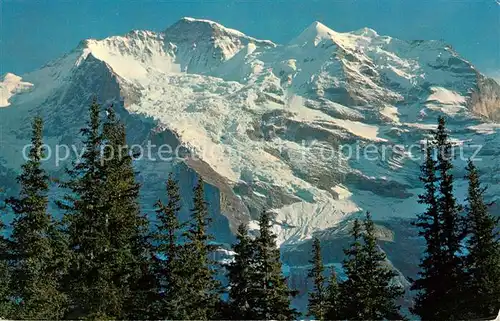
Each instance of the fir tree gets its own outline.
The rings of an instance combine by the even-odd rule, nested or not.
[[[66,317],[71,318],[106,319],[120,317],[122,312],[122,297],[121,289],[114,284],[115,277],[109,255],[111,248],[109,233],[110,218],[105,209],[106,196],[105,183],[106,179],[103,168],[101,151],[103,140],[101,128],[100,106],[95,98],[89,108],[90,118],[86,127],[81,130],[84,140],[84,152],[80,160],[74,164],[73,168],[68,170],[69,180],[60,186],[69,190],[62,200],[57,202],[60,208],[66,212],[64,219],[68,236],[68,245],[72,255],[71,262],[64,284],[65,290],[70,299],[70,308]]]
[[[424,184],[425,193],[419,196],[419,203],[427,205],[426,212],[417,216],[417,221],[413,224],[419,228],[419,235],[425,239],[426,243],[426,250],[420,264],[419,278],[414,281],[411,289],[418,291],[412,311],[424,320],[434,319],[439,317],[440,301],[444,296],[445,289],[440,276],[442,272],[441,262],[442,252],[441,222],[438,207],[438,196],[437,187],[438,179],[436,175],[436,162],[433,157],[433,148],[428,142],[425,152],[425,161],[421,168],[421,174],[420,179]]]
[[[8,261],[5,257],[5,250],[2,244],[2,248],[0,248],[0,254],[2,257],[0,260],[0,317],[6,319],[14,318],[13,313],[12,315],[13,309],[13,304],[11,296],[10,279],[10,274]]]
[[[156,290],[155,292],[159,294],[156,299],[157,302],[158,318],[167,319],[180,319],[185,317],[177,311],[182,311],[185,302],[191,298],[187,298],[182,276],[183,264],[180,260],[180,247],[178,237],[181,230],[182,226],[178,219],[179,212],[181,208],[181,199],[179,193],[179,187],[172,174],[170,173],[166,186],[168,201],[166,205],[159,199],[156,204],[157,232],[155,233],[154,240],[157,244],[155,254],[160,256],[155,259],[155,271],[157,278]]]
[[[82,129],[85,150],[80,161],[73,166],[68,172],[70,180],[61,185],[71,191],[57,204],[66,211],[65,218],[70,249],[72,254],[72,262],[65,280],[65,288],[71,300],[68,317],[97,319],[143,317],[150,312],[144,303],[152,286],[149,282],[152,275],[149,271],[151,253],[147,236],[147,220],[140,213],[138,199],[140,186],[136,181],[131,156],[127,147],[125,127],[117,118],[112,108],[108,109],[106,122],[102,125],[100,107],[94,98],[89,110],[90,119],[86,127]]]
[[[440,117],[438,121],[438,127],[434,135],[434,140],[426,152],[426,159],[422,169],[422,178],[426,193],[420,196],[420,202],[428,206],[426,213],[419,216],[416,224],[420,229],[420,235],[424,236],[427,246],[421,265],[420,278],[414,282],[412,289],[418,290],[417,299],[412,311],[423,319],[459,319],[465,315],[463,301],[465,297],[464,286],[467,282],[463,259],[459,256],[462,252],[462,242],[465,236],[463,225],[463,219],[459,216],[462,209],[453,195],[453,176],[451,172],[453,168],[452,161],[453,151],[446,128],[445,118]],[[437,152],[434,156],[433,151]]]
[[[440,196],[438,199],[438,206],[443,224],[443,242],[445,252],[450,258],[455,256],[461,249],[460,243],[463,238],[462,230],[460,225],[461,221],[459,214],[462,208],[457,202],[453,192],[453,176],[451,172],[453,168],[452,160],[453,156],[452,146],[448,135],[444,118],[440,117],[438,121],[438,128],[435,134],[434,143],[437,149],[437,166],[436,168],[439,173],[439,190]]]
[[[185,233],[187,241],[181,252],[181,258],[184,262],[183,276],[189,301],[185,302],[183,312],[185,315],[184,319],[192,319],[205,320],[217,318],[217,308],[220,303],[220,283],[215,279],[216,273],[214,268],[215,262],[209,257],[214,248],[210,243],[213,239],[213,236],[209,234],[208,230],[211,220],[208,214],[207,204],[204,198],[204,181],[200,178],[197,185],[194,189],[194,206],[191,212],[191,220],[188,229]]]
[[[434,143],[437,150],[437,170],[439,174],[439,186],[438,209],[442,225],[442,254],[441,252],[442,269],[438,276],[444,281],[443,285],[446,290],[446,294],[442,299],[439,310],[442,317],[449,319],[460,319],[463,315],[463,307],[464,290],[463,286],[467,283],[462,258],[458,255],[462,252],[461,243],[465,236],[460,215],[462,208],[457,202],[453,192],[453,176],[451,172],[453,168],[452,161],[453,151],[446,128],[445,119],[441,116],[438,121],[438,128],[435,134]]]
[[[314,238],[313,243],[312,252],[313,258],[309,262],[313,265],[307,276],[313,280],[313,290],[309,293],[308,312],[308,316],[314,317],[317,320],[325,320],[327,315],[328,307],[328,295],[325,283],[326,279],[324,275],[324,266],[321,253],[321,246],[319,238]]]
[[[269,212],[262,212],[259,222],[260,233],[255,242],[255,256],[256,272],[254,276],[254,283],[257,291],[251,296],[252,300],[249,304],[257,315],[258,319],[272,320],[288,320],[293,319],[298,316],[297,311],[291,307],[291,298],[297,293],[288,288],[286,279],[282,274],[282,267],[280,259],[280,251],[276,243],[276,236],[272,231],[272,225]]]
[[[340,320],[341,316],[340,317],[341,304],[340,289],[336,273],[333,267],[331,273],[326,290],[326,303],[327,305],[326,320]]]
[[[103,237],[107,237],[109,246],[107,253],[109,267],[107,267],[112,285],[117,291],[116,296],[118,303],[121,307],[121,317],[134,318],[145,318],[149,314],[148,306],[143,304],[150,295],[152,273],[148,272],[151,261],[151,251],[148,239],[148,223],[145,217],[141,214],[138,201],[140,186],[136,181],[136,174],[133,167],[132,156],[127,145],[125,125],[118,120],[112,107],[107,109],[107,118],[103,125],[102,137],[103,141],[103,150],[100,170],[103,178],[103,213],[105,217],[105,228]]]
[[[480,181],[479,174],[473,162],[469,161],[467,168],[468,173],[467,178],[469,182],[468,195],[467,219],[470,236],[467,242],[468,255],[466,261],[470,278],[467,291],[467,302],[465,310],[469,312],[468,318],[484,318],[494,316],[497,314],[500,308],[500,244],[497,231],[499,218],[495,218],[489,213],[483,197],[484,190],[481,186]]]
[[[376,242],[375,229],[374,221],[373,223],[370,213],[367,213],[364,223],[365,232],[363,235],[362,258],[358,273],[364,281],[364,291],[362,292],[365,296],[362,299],[362,319],[377,320],[400,320],[402,317],[399,312],[400,307],[395,302],[404,292],[402,288],[391,283],[397,275],[386,263],[386,256],[379,248]]]
[[[126,298],[124,313],[129,320],[157,320],[161,319],[159,311],[158,299],[159,293],[155,291],[159,288],[158,284],[158,280],[156,276],[156,271],[154,267],[154,253],[152,253],[153,248],[152,247],[147,251],[151,252],[148,258],[135,269],[138,274],[137,278],[133,284],[131,285],[130,292],[132,296]]]
[[[248,228],[246,224],[242,224],[238,227],[237,236],[237,243],[232,247],[235,254],[234,260],[227,267],[227,272],[229,291],[229,295],[228,306],[230,314],[230,319],[235,320],[254,320],[258,317],[250,304],[251,300],[250,296],[254,293],[253,288],[252,276],[255,274],[255,268],[254,259],[255,253],[252,239],[248,236]]]
[[[6,232],[6,227],[2,217],[0,220],[0,318],[7,319],[11,319],[15,316],[12,315],[13,310],[12,293],[10,278],[10,253],[9,248],[11,248],[9,240],[4,236]],[[3,215],[5,209],[3,205],[0,210]]]
[[[345,281],[341,283],[339,288],[341,300],[339,314],[340,319],[352,320],[363,319],[362,311],[363,311],[362,301],[364,297],[364,281],[360,272],[362,261],[361,225],[358,219],[355,218],[351,232],[352,241],[348,248],[344,249],[345,258],[342,263],[343,269],[347,277]]]
[[[44,157],[44,151],[42,138],[43,122],[41,118],[37,117],[33,120],[31,144],[28,159],[22,167],[22,173],[17,177],[21,188],[19,196],[15,198],[10,198],[6,201],[15,215],[12,225],[12,233],[11,252],[13,261],[12,278],[12,294],[19,302],[14,315],[19,319],[56,319],[61,317],[64,312],[65,298],[59,290],[59,276],[53,265],[56,257],[51,236],[55,223],[52,217],[48,212],[48,200],[49,178],[46,172],[42,167],[42,161]]]
[[[386,256],[379,248],[376,242],[375,231],[375,226],[368,212],[364,225],[365,232],[363,234],[360,222],[356,219],[351,233],[353,240],[349,248],[345,250],[347,257],[344,261],[343,265],[346,273],[347,279],[341,284],[340,289],[342,301],[339,315],[341,319],[354,320],[388,320],[401,319],[402,317],[399,313],[399,307],[394,302],[404,293],[401,288],[392,284],[393,279],[397,274],[386,265]]]

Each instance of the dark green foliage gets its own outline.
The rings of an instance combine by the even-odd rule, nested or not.
[[[280,252],[276,244],[276,237],[271,230],[272,226],[269,214],[265,212],[260,217],[260,235],[254,241],[249,237],[247,225],[241,225],[238,230],[237,237],[238,241],[233,247],[235,254],[234,261],[227,266],[229,284],[229,300],[228,304],[229,318],[235,320],[259,320],[264,319],[287,320],[296,318],[299,314],[290,307],[290,298],[296,293],[288,288],[286,280],[282,275],[280,257]]]
[[[136,182],[131,157],[126,146],[126,135],[124,126],[116,118],[113,110],[109,108],[106,123],[101,124],[100,107],[94,99],[90,107],[90,119],[86,128],[82,129],[84,139],[85,151],[80,162],[76,163],[68,172],[70,180],[61,186],[71,190],[58,205],[66,211],[65,220],[72,259],[64,284],[66,290],[71,300],[68,316],[74,318],[108,319],[129,317],[142,310],[143,306],[139,307],[143,293],[143,274],[147,268],[149,256],[146,234],[147,221],[140,213],[138,204],[139,186]]]
[[[10,295],[12,293],[10,289],[10,283],[9,266],[7,260],[3,259],[0,262],[0,316],[3,318],[11,318],[13,315],[13,309],[14,307],[12,299]],[[2,251],[1,256],[6,255],[3,249],[0,250]]]
[[[327,307],[326,320],[340,320],[341,304],[340,289],[336,273],[334,269],[332,269],[330,277],[328,281],[328,285],[326,289],[326,295]]]
[[[413,311],[423,319],[458,319],[463,316],[464,285],[466,284],[466,277],[462,258],[458,255],[462,252],[461,243],[465,236],[460,215],[461,207],[457,202],[453,194],[452,157],[452,147],[446,129],[444,117],[440,117],[437,131],[434,134],[434,140],[428,148],[425,162],[422,168],[421,180],[424,182],[425,194],[420,196],[420,203],[427,205],[427,212],[418,217],[416,224],[420,229],[420,235],[425,237],[427,247],[421,265],[419,279],[414,282],[412,289],[419,290]],[[436,150],[435,160],[431,153]]]
[[[391,283],[397,275],[387,264],[385,255],[379,248],[376,242],[375,230],[375,226],[368,212],[364,224],[365,232],[361,234],[361,225],[358,220],[355,220],[352,232],[353,241],[349,249],[346,249],[347,258],[344,262],[344,268],[348,279],[342,283],[340,287],[342,302],[342,306],[339,314],[342,319],[353,320],[393,320],[402,318],[399,312],[399,307],[394,303],[403,293],[403,289]]]
[[[183,311],[183,319],[196,319],[201,320],[216,319],[218,315],[217,308],[220,303],[221,284],[214,278],[216,277],[215,262],[209,257],[215,247],[210,243],[214,237],[208,233],[208,228],[211,222],[204,197],[204,181],[200,178],[197,185],[194,189],[194,206],[191,212],[191,220],[185,235],[187,242],[183,247],[181,253],[181,260],[184,264],[182,277],[183,277],[188,300],[184,302]]]
[[[155,260],[154,267],[157,281],[155,291],[157,295],[155,302],[157,313],[157,318],[166,319],[179,319],[183,317],[183,313],[178,312],[183,310],[186,300],[188,300],[183,278],[183,272],[184,266],[180,259],[180,248],[178,237],[182,227],[178,219],[178,215],[181,208],[180,204],[181,202],[178,185],[171,174],[168,179],[166,186],[168,201],[166,205],[159,199],[156,204],[157,230],[154,236],[154,240],[157,244],[155,251],[157,256]]]
[[[328,300],[328,295],[326,287],[326,279],[324,275],[324,265],[322,260],[320,239],[314,237],[312,251],[312,260],[308,261],[312,264],[312,267],[308,274],[308,278],[313,279],[313,290],[309,293],[308,312],[308,316],[314,317],[315,320],[325,320],[329,309]]]
[[[28,159],[22,167],[22,171],[18,178],[21,189],[18,197],[9,198],[7,202],[15,216],[12,226],[12,239],[10,252],[12,256],[11,294],[19,303],[15,310],[15,318],[22,319],[53,319],[60,318],[64,312],[65,298],[58,289],[58,282],[60,276],[55,268],[57,254],[54,247],[55,223],[52,217],[48,212],[48,200],[49,178],[42,166],[42,160],[44,156],[44,151],[42,139],[43,123],[42,118],[36,117],[33,122],[32,138]]]
[[[499,219],[492,216],[489,212],[483,198],[484,189],[481,187],[480,182],[479,174],[472,161],[469,161],[467,168],[468,173],[467,178],[469,182],[468,195],[468,211],[467,219],[470,236],[467,242],[468,255],[466,259],[470,281],[466,293],[466,310],[470,313],[469,318],[484,318],[496,315],[500,309],[500,244],[497,231]]]
[[[252,280],[255,270],[254,256],[255,256],[253,241],[248,234],[248,229],[247,225],[243,224],[238,227],[237,236],[237,243],[232,247],[235,254],[234,260],[226,267],[228,272],[227,274],[228,278],[229,294],[228,306],[231,320],[254,320],[257,316],[253,314],[253,310],[250,304],[250,297],[254,290],[254,286]]]
[[[457,202],[453,192],[453,176],[451,173],[453,167],[452,163],[453,159],[452,148],[446,128],[444,118],[440,117],[437,131],[435,134],[435,143],[437,150],[437,170],[439,173],[439,190],[438,207],[443,226],[442,231],[443,250],[441,259],[443,266],[443,273],[441,277],[444,282],[444,286],[447,290],[445,297],[445,301],[441,303],[440,312],[443,317],[455,319],[463,317],[463,312],[464,286],[466,283],[466,276],[464,272],[463,260],[458,254],[462,252],[461,243],[465,236],[460,215],[462,208]]]
[[[69,180],[61,185],[70,191],[65,195],[63,201],[58,202],[59,207],[66,212],[64,219],[66,224],[71,256],[71,262],[64,284],[65,289],[70,299],[68,318],[106,319],[119,317],[121,313],[121,292],[111,281],[113,277],[108,255],[111,248],[110,240],[108,236],[109,216],[105,210],[106,203],[105,180],[102,163],[101,150],[103,139],[101,132],[100,106],[94,98],[89,110],[90,118],[86,127],[81,130],[85,150],[80,161],[74,164],[73,168],[68,170]]]
[[[414,224],[419,228],[419,236],[425,237],[426,245],[426,250],[420,264],[419,278],[415,280],[412,286],[412,290],[418,290],[414,306],[412,312],[418,315],[424,320],[434,318],[432,317],[438,315],[440,299],[444,296],[445,289],[441,283],[441,279],[439,273],[441,272],[440,261],[442,254],[441,223],[438,209],[437,190],[438,179],[436,175],[436,162],[433,158],[432,154],[433,150],[432,146],[428,145],[426,150],[425,161],[421,168],[422,173],[420,179],[424,184],[425,193],[419,196],[419,203],[428,205],[426,212],[417,216],[417,220]]]
[[[104,151],[101,163],[104,180],[104,205],[103,209],[106,216],[106,236],[109,240],[108,259],[112,285],[119,291],[118,297],[119,303],[122,307],[121,315],[130,318],[145,318],[149,313],[144,303],[150,296],[150,284],[152,273],[148,273],[151,258],[151,251],[148,240],[148,220],[141,214],[138,201],[140,189],[140,185],[136,182],[136,177],[132,162],[132,156],[126,142],[126,133],[124,124],[117,119],[111,107],[107,111],[107,119],[103,126],[103,139]]]
[[[280,251],[276,243],[276,236],[272,231],[272,225],[269,212],[262,212],[259,223],[260,229],[260,234],[255,241],[255,271],[253,283],[255,286],[255,292],[251,297],[250,305],[258,319],[272,320],[288,320],[293,319],[298,316],[297,311],[289,306],[291,297],[295,295],[295,291],[292,291],[288,288],[286,279],[282,274],[282,267],[280,259]]]
[[[378,320],[382,320],[386,319],[391,320],[401,319],[402,317],[399,313],[400,307],[394,302],[403,295],[404,291],[401,287],[391,283],[398,274],[387,265],[386,256],[376,243],[375,226],[368,212],[364,223],[365,232],[363,235],[362,262],[359,272],[364,282],[364,290],[363,319]]]
[[[12,318],[13,305],[11,294],[12,294],[10,279],[10,274],[9,263],[10,253],[9,249],[10,247],[10,243],[8,239],[4,237],[5,233],[5,225],[3,221],[4,208],[3,205],[0,209],[0,213],[2,213],[2,217],[0,219],[0,317],[5,319]]]
[[[446,128],[445,119],[441,116],[438,121],[438,128],[435,134],[434,140],[434,144],[437,150],[437,170],[439,174],[439,189],[438,205],[439,213],[441,217],[443,225],[442,231],[443,235],[444,254],[449,262],[451,268],[459,268],[459,262],[453,259],[457,257],[456,253],[460,252],[461,248],[460,243],[463,238],[463,234],[461,229],[459,213],[463,209],[457,202],[453,192],[453,176],[451,172],[453,168],[453,155],[452,148]]]
[[[343,319],[362,319],[362,305],[364,285],[363,284],[364,281],[361,277],[360,271],[362,264],[361,224],[357,218],[354,222],[351,233],[353,240],[348,248],[343,250],[346,257],[344,260],[342,265],[347,278],[345,281],[340,284],[340,294],[341,302],[340,317]]]

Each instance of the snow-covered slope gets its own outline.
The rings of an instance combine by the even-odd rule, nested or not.
[[[83,41],[70,53],[20,78],[9,74],[1,84],[1,106],[13,105],[0,109],[0,126],[9,128],[2,156],[7,168],[16,168],[20,161],[20,142],[26,141],[30,117],[40,113],[47,121],[47,139],[50,144],[71,143],[85,119],[85,107],[94,94],[104,103],[113,103],[128,126],[132,142],[146,145],[148,140],[182,147],[183,163],[203,176],[219,192],[211,194],[226,225],[233,229],[240,222],[254,220],[262,209],[270,209],[276,214],[275,227],[282,245],[290,250],[310,239],[313,234],[336,229],[347,218],[366,210],[382,221],[412,217],[421,210],[415,199],[421,191],[418,178],[420,142],[425,140],[439,115],[447,115],[452,137],[467,155],[472,155],[478,145],[483,145],[478,163],[492,199],[499,195],[500,124],[500,85],[484,76],[448,45],[439,41],[404,41],[381,35],[368,28],[341,34],[316,21],[287,44],[276,44],[268,40],[259,40],[211,21],[184,18],[162,32],[137,31],[100,40],[91,39]],[[156,197],[161,182],[176,165],[155,160],[143,160],[137,163],[145,182],[145,204]],[[463,177],[463,161],[457,160],[455,178]],[[463,198],[466,183],[460,179],[457,183],[459,198]]]
[[[53,139],[57,140],[66,128],[75,128],[82,120],[82,105],[94,93],[104,101],[123,100],[123,114],[144,116],[160,129],[169,131],[193,155],[197,155],[218,181],[248,207],[253,218],[263,207],[276,211],[281,242],[294,242],[309,238],[314,232],[333,226],[348,215],[370,209],[376,217],[412,216],[419,185],[415,173],[419,164],[410,157],[419,151],[405,149],[424,138],[439,113],[449,115],[452,129],[461,129],[456,135],[457,141],[483,143],[497,137],[496,127],[476,115],[493,116],[498,114],[498,85],[481,74],[449,46],[437,41],[420,41],[408,42],[380,35],[368,28],[348,33],[339,33],[316,21],[286,45],[277,45],[268,40],[259,40],[211,21],[184,18],[163,32],[137,31],[100,40],[86,39],[72,52],[21,78],[8,73],[2,84],[2,106],[7,106],[11,96],[29,88],[32,92],[17,97],[14,118],[26,118],[38,109],[47,116],[49,124],[54,124]],[[382,146],[389,147],[387,153],[375,161],[362,157],[347,158],[345,147],[365,146],[372,143],[379,153]],[[395,145],[402,147],[395,153]]]
[[[11,97],[19,93],[29,91],[32,86],[33,85],[27,82],[23,82],[21,77],[11,73],[7,73],[3,78],[3,79],[0,83],[0,108],[9,106]]]

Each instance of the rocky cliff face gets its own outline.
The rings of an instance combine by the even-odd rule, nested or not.
[[[422,143],[434,127],[438,115],[446,115],[458,154],[455,173],[458,198],[464,199],[466,183],[462,178],[465,159],[477,151],[478,164],[485,182],[490,185],[488,197],[494,201],[500,194],[499,148],[500,134],[500,85],[484,76],[448,45],[438,41],[401,41],[367,28],[347,33],[338,33],[317,21],[287,44],[279,45],[267,40],[259,40],[211,21],[184,18],[163,32],[137,31],[100,40],[87,39],[70,53],[22,77],[8,74],[1,83],[0,122],[2,137],[0,171],[9,177],[3,183],[12,187],[12,178],[22,160],[22,148],[28,140],[30,118],[39,113],[46,121],[46,141],[51,146],[76,143],[79,129],[85,122],[87,105],[95,94],[104,105],[112,104],[127,125],[130,143],[145,147],[151,143],[153,156],[157,154],[160,145],[168,144],[180,157],[166,162],[151,156],[135,161],[144,187],[143,196],[144,211],[150,212],[155,200],[163,191],[163,182],[172,170],[184,182],[181,188],[186,198],[183,215],[187,215],[190,206],[189,197],[196,173],[202,175],[208,184],[207,195],[215,221],[214,230],[220,243],[230,243],[234,229],[240,222],[250,222],[252,227],[260,211],[267,208],[275,213],[275,227],[288,271],[300,288],[307,287],[305,277],[311,236],[318,235],[325,241],[327,263],[334,265],[341,261],[341,245],[347,241],[345,233],[349,219],[369,209],[381,227],[381,246],[388,254],[391,264],[408,276],[413,276],[421,245],[407,222],[423,209],[415,202],[421,188],[418,178]],[[54,175],[61,175],[63,167],[53,157],[45,163]]]
[[[474,113],[484,117],[486,119],[497,122],[500,121],[500,87],[498,83],[491,78],[487,78],[481,75],[478,75],[477,87],[473,90],[469,100],[469,107]]]

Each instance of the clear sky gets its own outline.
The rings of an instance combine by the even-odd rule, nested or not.
[[[111,0],[0,0],[0,74],[11,72],[20,74],[33,70],[74,48],[81,39],[98,38],[125,33],[133,29],[163,30],[182,17],[189,16],[214,20],[258,38],[266,38],[279,43],[286,43],[313,22],[317,20],[337,31],[348,31],[358,29],[366,26],[375,29],[378,33],[404,39],[442,39],[451,44],[461,55],[470,60],[482,71],[489,74],[500,74],[500,0],[324,0],[320,1],[306,0],[248,0],[244,1],[222,0],[153,1]]]

